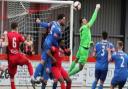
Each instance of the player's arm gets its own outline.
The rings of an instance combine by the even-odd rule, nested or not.
[[[108,55],[108,60],[109,62],[112,61],[112,53],[115,52],[115,49],[112,43],[110,43],[108,49],[107,47]]]
[[[111,59],[112,55],[111,57],[112,53],[111,54],[112,50],[113,49],[107,48],[108,54],[108,60],[110,63]]]
[[[41,26],[39,27],[49,28],[50,27],[50,23],[45,22],[41,22],[41,21],[38,17],[36,20],[36,24],[37,23]]]
[[[111,62],[115,61],[117,56],[116,53],[117,52],[112,52],[111,50],[111,59],[108,61]]]
[[[111,42],[110,47],[112,52],[115,52],[115,49],[113,44]]]
[[[97,43],[96,43],[93,48],[92,56],[95,58],[96,58],[96,51]]]
[[[92,54],[92,56],[96,58],[96,48],[94,48]]]
[[[66,56],[70,56],[71,54],[71,50],[68,48],[64,48],[64,53]]]
[[[52,59],[55,64],[56,60],[55,58],[52,54],[52,52],[50,48],[48,51],[47,49],[47,55],[52,58]]]
[[[87,24],[87,25],[89,28],[92,27],[92,26],[94,23],[97,17],[98,12],[100,8],[100,4],[96,4],[96,7],[94,12],[90,20]]]

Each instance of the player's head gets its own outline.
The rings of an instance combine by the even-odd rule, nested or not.
[[[80,19],[80,24],[83,25],[83,24],[87,24],[87,19],[83,18]]]
[[[60,40],[59,38],[58,44],[59,42],[59,46],[63,48],[65,46],[65,42],[63,38],[61,38]]]
[[[108,38],[108,34],[105,30],[104,32],[103,30],[102,35],[103,40],[106,40]]]
[[[117,41],[117,49],[121,49],[122,51],[123,47],[123,42],[121,41]]]
[[[57,18],[57,19],[60,24],[60,25],[64,26],[65,24],[65,19],[66,19],[64,14],[59,14]]]
[[[12,22],[11,25],[11,29],[13,30],[17,30],[18,26],[18,23],[14,22]]]

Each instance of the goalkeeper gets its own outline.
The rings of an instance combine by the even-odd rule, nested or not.
[[[90,29],[94,23],[97,17],[98,12],[100,8],[100,4],[96,4],[96,7],[92,17],[90,21],[87,23],[87,20],[85,18],[81,19],[80,23],[82,24],[81,28],[80,29],[80,44],[79,49],[76,56],[78,58],[74,61],[73,61],[69,70],[69,75],[71,76],[77,73],[83,69],[83,67],[87,60],[89,52],[89,49],[91,41],[91,30]]]

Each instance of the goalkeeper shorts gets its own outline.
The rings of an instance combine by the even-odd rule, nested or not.
[[[84,48],[86,47],[79,46],[79,47],[76,57],[78,58],[78,62],[84,65],[87,61],[87,60],[89,53],[89,48]]]

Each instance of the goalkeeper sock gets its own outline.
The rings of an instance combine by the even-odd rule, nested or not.
[[[69,76],[71,76],[79,72],[80,71],[79,64],[78,64],[71,70],[73,71],[69,72]]]
[[[97,84],[97,82],[95,80],[92,85],[92,89],[95,89]]]
[[[70,73],[75,66],[76,65],[75,61],[73,61],[68,72]]]

